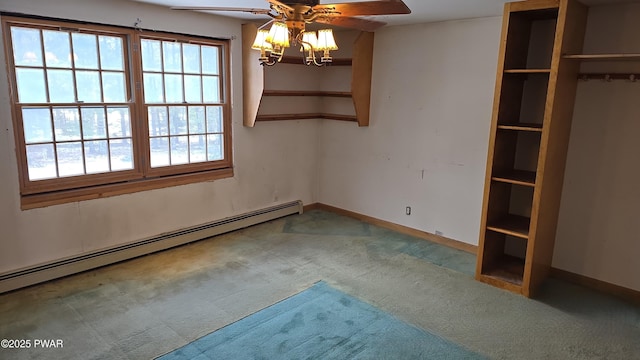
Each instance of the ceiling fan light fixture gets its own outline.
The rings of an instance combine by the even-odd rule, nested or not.
[[[274,22],[265,41],[270,42],[273,47],[272,53],[277,55],[281,55],[284,51],[284,49],[290,46],[289,37],[289,31],[286,24],[283,22]]]
[[[269,34],[269,30],[267,30],[262,29],[257,31],[256,37],[252,46],[252,49],[259,50],[269,50],[273,49],[273,47],[271,43],[267,41],[267,38]]]
[[[317,50],[317,46],[318,40],[315,32],[303,32],[302,37],[302,42],[301,40],[302,46],[300,50],[301,51],[315,51]]]
[[[336,43],[334,38],[332,29],[323,29],[318,31],[318,35],[317,50],[325,51],[334,50],[338,50],[338,47]]]
[[[332,29],[323,29],[318,31],[318,36],[317,51],[323,51],[323,55],[321,58],[321,63],[328,63],[332,62],[332,58],[330,54],[330,50],[338,50],[338,47],[333,36],[333,32]]]
[[[266,52],[272,52],[273,48],[272,44],[265,40],[270,32],[268,30],[258,30],[256,37],[251,49],[260,50],[260,56],[259,60],[262,62],[265,62],[269,60]]]

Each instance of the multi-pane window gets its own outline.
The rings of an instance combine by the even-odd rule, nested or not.
[[[132,141],[129,98],[125,80],[123,37],[77,33],[61,30],[53,30],[12,26],[11,35],[19,109],[23,130],[29,181],[66,177],[133,169]]]
[[[231,174],[228,61],[228,42],[174,35],[141,32],[127,29],[70,23],[3,17],[6,55],[9,62],[14,122],[23,197],[60,191],[70,193],[80,188],[85,197],[91,187],[99,186],[102,195],[105,185],[119,184],[118,192],[122,194],[122,183],[135,184],[151,181],[160,187],[170,183],[172,177],[179,176],[183,184],[186,175],[193,175],[199,181],[208,179],[204,174],[220,177]]]
[[[156,167],[220,160],[224,158],[223,111],[221,104],[221,73],[218,47],[195,44],[190,44],[148,39],[141,39],[142,65],[145,92],[144,98],[148,113],[150,142],[151,166]]]

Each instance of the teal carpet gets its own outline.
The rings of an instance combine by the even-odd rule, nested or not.
[[[206,360],[211,359],[390,359],[485,359],[485,357],[402,321],[370,305],[337,290],[323,282],[319,282],[308,289],[192,342],[157,359],[163,360],[186,359]]]

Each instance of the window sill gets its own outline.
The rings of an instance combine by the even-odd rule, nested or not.
[[[152,179],[148,179],[105,185],[30,195],[23,195],[21,198],[21,209],[26,210],[73,202],[104,198],[114,196],[127,194],[144,191],[188,184],[215,180],[225,178],[233,177],[234,173],[232,168],[219,169],[189,174],[170,176]]]

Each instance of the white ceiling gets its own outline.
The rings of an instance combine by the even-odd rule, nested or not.
[[[390,25],[396,25],[443,21],[448,20],[495,16],[501,15],[504,3],[510,0],[403,0],[412,11],[409,15],[391,15],[367,17],[371,19],[385,22]],[[264,0],[130,0],[133,1],[149,3],[168,7],[175,6],[202,6],[256,8],[268,9],[268,2]],[[256,20],[261,19],[268,20],[268,17],[241,12],[214,12],[214,14],[239,18]],[[595,5],[630,2],[640,2],[640,0],[582,0],[582,2],[590,6]],[[321,4],[357,2],[359,0],[321,0]]]

